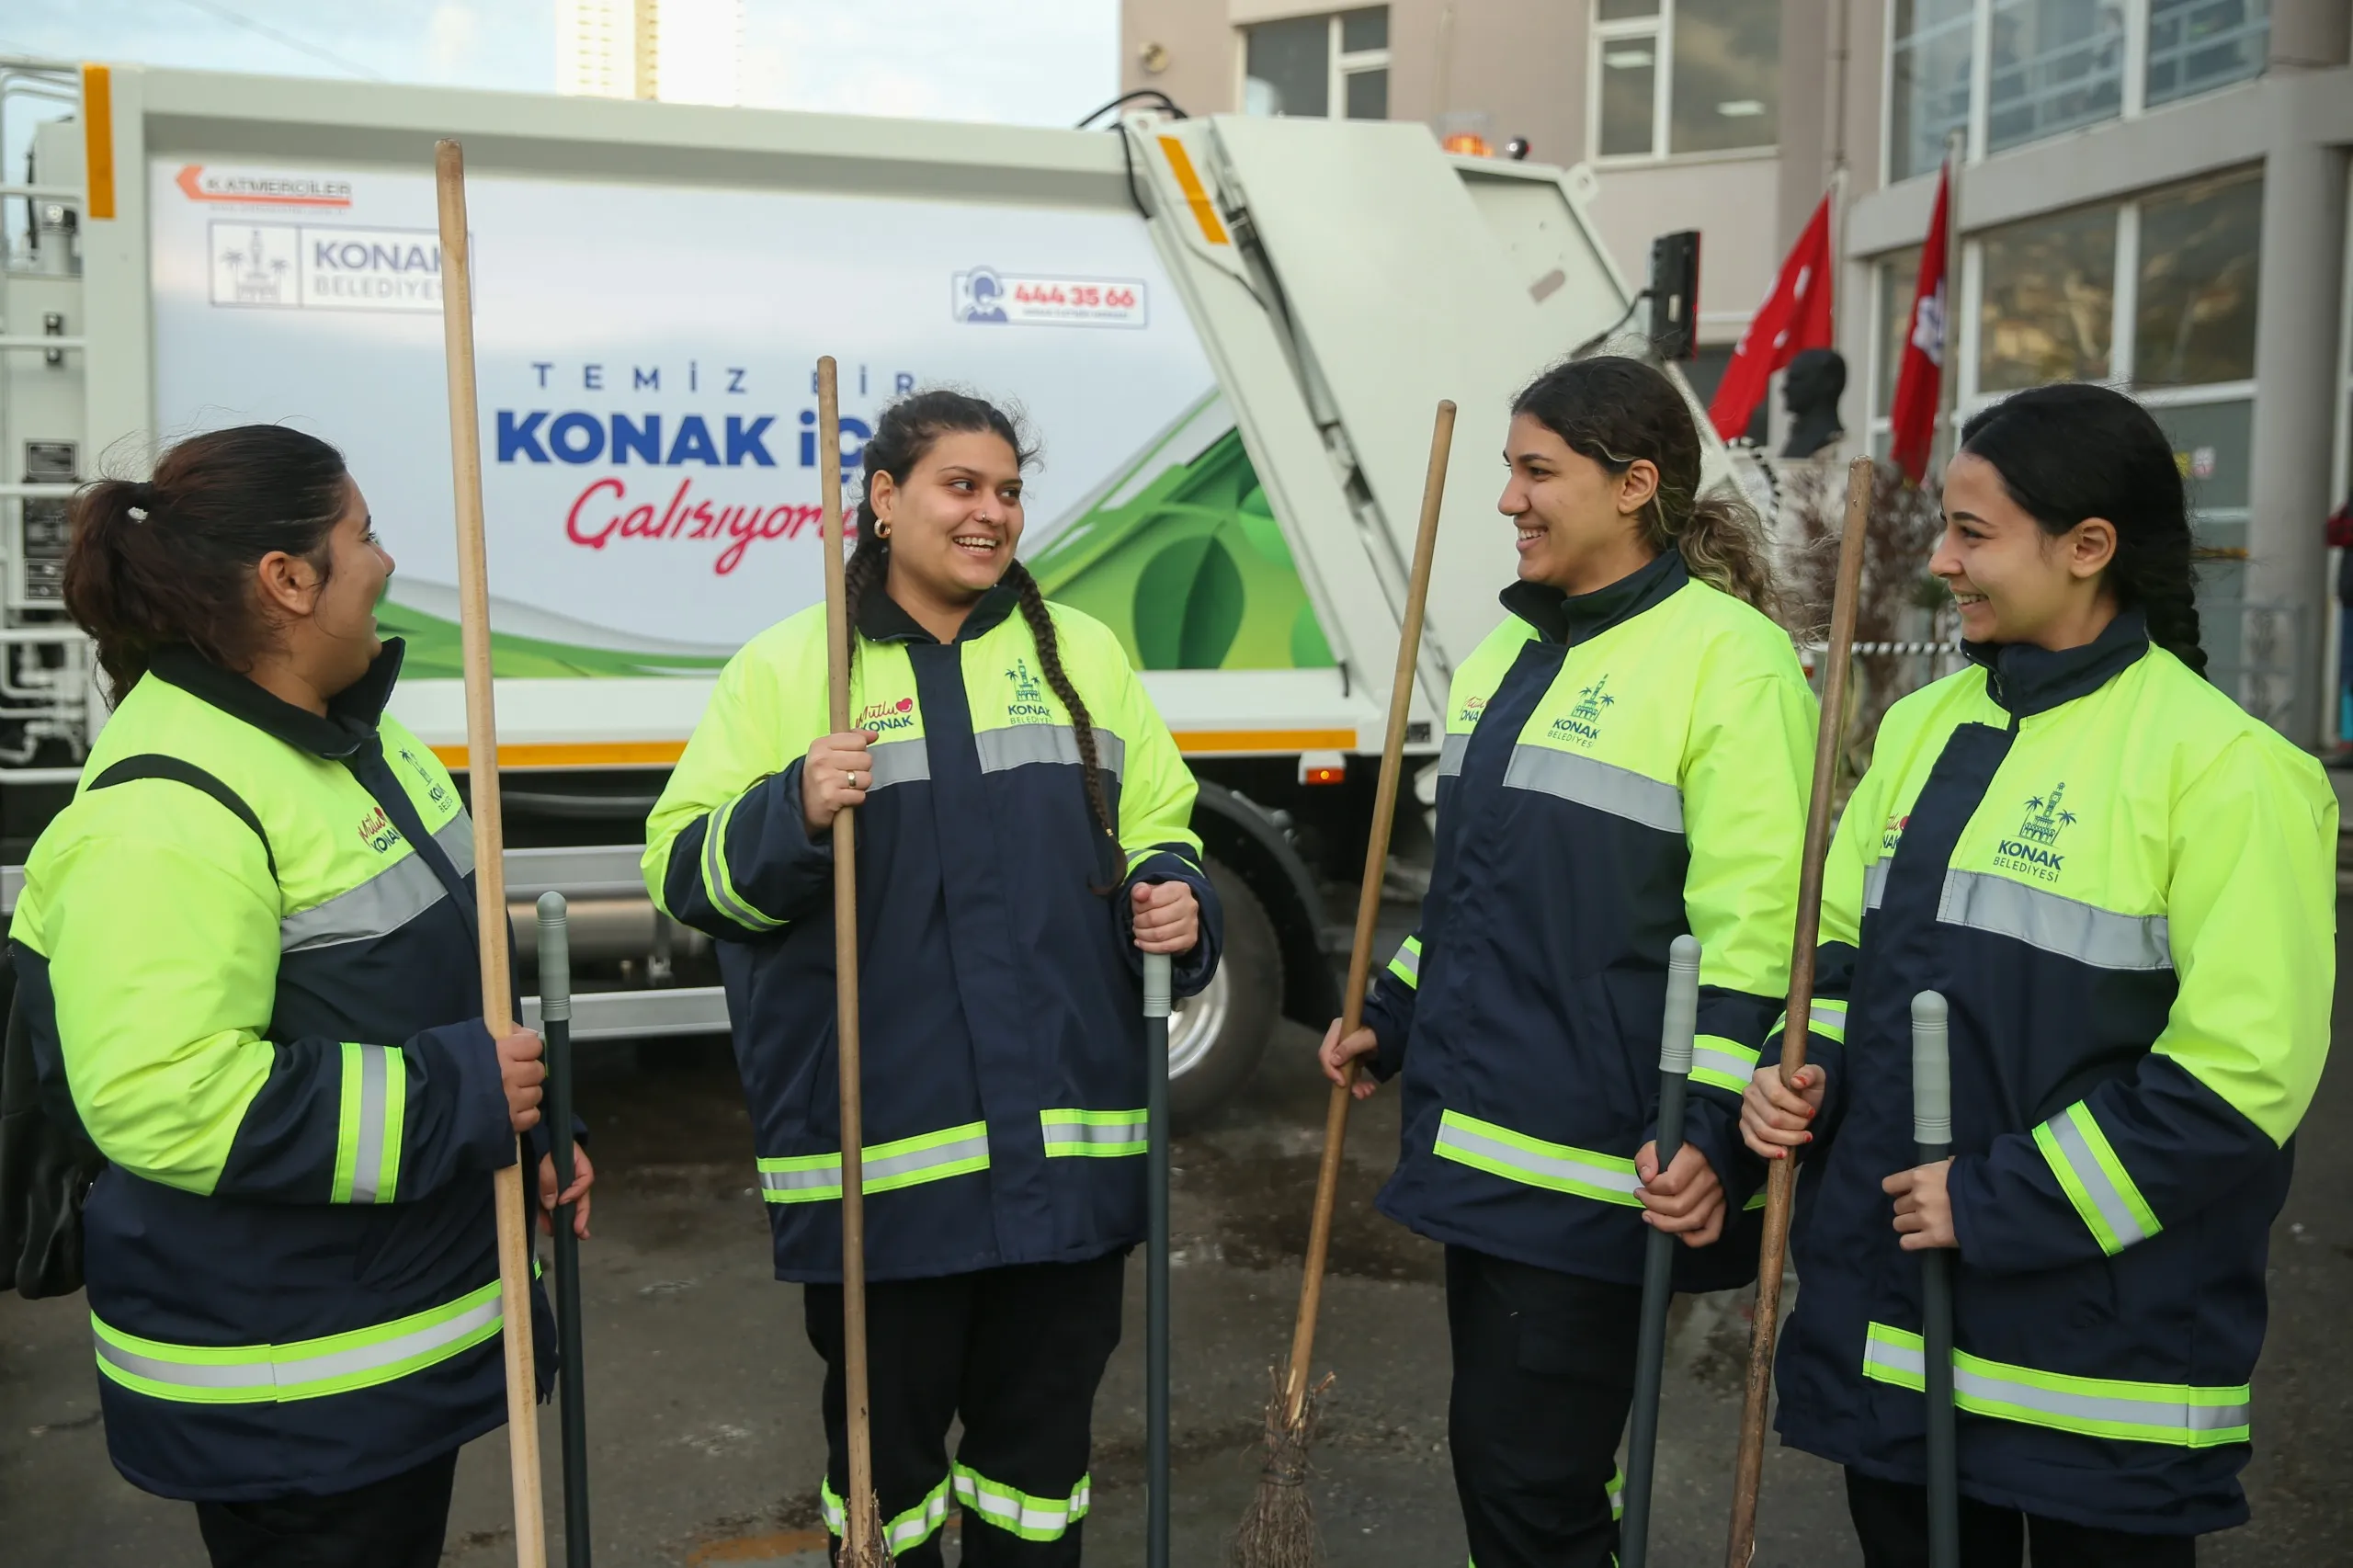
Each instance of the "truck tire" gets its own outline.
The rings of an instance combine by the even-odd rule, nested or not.
[[[1241,1089],[1255,1073],[1270,1037],[1283,995],[1282,960],[1271,922],[1256,894],[1240,876],[1213,858],[1204,863],[1222,909],[1224,945],[1217,972],[1202,994],[1176,1003],[1170,1030],[1172,1120],[1180,1132],[1197,1125]]]

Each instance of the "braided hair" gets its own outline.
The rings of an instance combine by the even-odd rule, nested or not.
[[[1961,449],[1987,461],[2000,476],[2006,493],[2051,537],[2062,537],[2088,517],[2105,518],[2116,528],[2115,553],[2104,575],[2121,607],[2141,609],[2152,641],[2201,676],[2207,672],[2192,572],[2196,556],[2183,478],[2169,439],[2143,406],[2120,392],[2089,383],[2058,383],[2020,392],[1972,415],[1963,426]]]
[[[1035,446],[1025,447],[1015,420],[988,401],[950,390],[938,389],[911,393],[885,408],[863,449],[864,489],[856,511],[857,545],[844,570],[849,656],[857,655],[858,613],[866,594],[887,580],[891,551],[889,539],[878,536],[871,495],[876,474],[886,473],[901,486],[940,437],[951,434],[995,434],[1012,449],[1018,466],[1027,468],[1037,457]],[[1017,561],[1009,565],[1001,583],[1017,591],[1020,614],[1032,637],[1045,681],[1074,723],[1087,804],[1096,825],[1116,849],[1118,836],[1101,775],[1098,746],[1091,714],[1063,665],[1055,625],[1041,591],[1027,566]]]

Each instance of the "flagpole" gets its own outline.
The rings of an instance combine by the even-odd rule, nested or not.
[[[1961,175],[1966,151],[1966,131],[1957,127],[1947,134],[1945,167],[1945,255],[1943,260],[1946,297],[1937,437],[1931,448],[1931,472],[1940,492],[1944,468],[1958,448],[1958,427],[1954,417],[1961,372],[1962,319],[1966,305],[1962,276],[1962,249],[1961,218]]]

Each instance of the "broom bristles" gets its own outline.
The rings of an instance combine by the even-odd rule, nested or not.
[[[862,1548],[853,1547],[846,1538],[835,1558],[836,1568],[895,1568],[896,1560],[888,1540],[887,1529],[881,1525],[878,1497],[870,1493],[865,1505],[869,1517],[877,1521],[869,1546]]]
[[[1290,1420],[1284,1379],[1279,1370],[1272,1372],[1273,1390],[1264,1415],[1262,1470],[1258,1483],[1229,1545],[1228,1568],[1324,1568],[1325,1561],[1306,1484],[1320,1397],[1332,1380],[1309,1387],[1302,1398],[1298,1420]]]

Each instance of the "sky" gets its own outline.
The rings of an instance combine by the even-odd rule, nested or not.
[[[1118,93],[1118,0],[747,0],[742,101],[755,107],[1043,125],[1069,125]],[[0,8],[0,53],[305,75],[552,91],[555,56],[552,0],[371,0],[368,6],[319,5],[316,0],[11,0]]]

